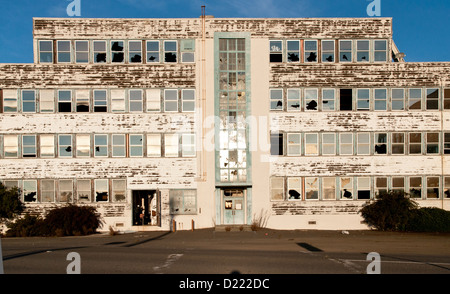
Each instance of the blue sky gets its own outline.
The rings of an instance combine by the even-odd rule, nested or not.
[[[199,17],[201,13],[201,5],[206,5],[206,14],[220,17],[367,17],[366,8],[373,0],[81,0],[81,18],[168,18]],[[394,40],[401,51],[406,53],[406,61],[412,62],[445,61],[450,61],[450,0],[381,0],[381,17],[393,17]],[[66,8],[73,0],[0,0],[0,63],[33,63],[32,28],[32,17],[67,17]]]

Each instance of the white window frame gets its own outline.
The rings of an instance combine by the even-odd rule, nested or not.
[[[372,61],[371,58],[371,44],[370,40],[362,39],[364,40],[356,40],[356,61],[358,63],[369,63]],[[368,60],[359,60],[359,53],[363,53],[361,52],[367,52],[367,56]],[[368,46],[368,49],[360,49],[359,46],[360,42],[367,42]]]
[[[361,200],[367,200],[372,199],[371,179],[370,177],[357,177],[357,188],[356,199]],[[361,198],[359,194],[360,191],[369,191],[369,198]],[[362,182],[365,181],[366,183]]]
[[[406,153],[407,148],[406,147],[407,134],[403,132],[394,132],[390,134],[391,140],[391,154],[394,155],[405,155]],[[396,134],[402,134],[403,136],[403,141],[402,143],[396,142],[394,140],[394,135]],[[394,146],[401,146],[399,145],[403,145],[403,153],[394,153]]]
[[[22,182],[23,186],[22,193],[22,198],[23,202],[28,203],[38,203],[38,193],[37,180],[23,180]],[[26,183],[33,183],[34,185],[34,189],[29,191],[32,192],[36,192],[35,199],[35,201],[25,201],[25,194],[27,191],[25,188]]]
[[[336,187],[337,189],[336,182],[336,177],[323,177],[322,180],[322,200],[326,200],[324,201],[331,200],[336,200]],[[327,190],[332,190],[333,192],[333,197],[331,198],[326,198],[327,194]],[[326,182],[329,181],[330,181],[332,185],[332,187],[328,187],[327,184],[331,184]]]
[[[325,88],[323,89],[322,90],[322,101],[321,106],[322,104],[321,110],[325,112],[330,111],[336,111],[336,90],[331,88]],[[331,101],[333,102],[333,106],[332,108],[328,107],[324,107],[325,104],[329,104],[324,102],[326,101]],[[326,97],[325,92],[333,93],[333,98]]]
[[[91,109],[90,104],[90,90],[75,90],[75,111],[78,112],[90,112]],[[86,105],[87,103],[88,111],[78,111],[78,107],[80,103],[80,105]]]
[[[383,88],[376,88],[378,89],[374,89],[373,97],[374,99],[374,106],[373,106],[375,111],[387,111],[388,109],[387,107],[388,93],[387,89]],[[384,108],[380,109],[378,109],[378,106],[380,102],[384,102],[383,103]],[[377,97],[377,93],[382,93],[384,90],[384,97]]]
[[[283,62],[283,41],[281,40],[269,40],[269,59],[272,54],[277,55],[281,55],[281,60],[279,61],[270,61],[270,58],[269,61],[273,63],[278,63]],[[273,45],[271,44],[275,42],[280,42],[281,44],[281,48],[279,48],[275,45]]]
[[[305,133],[304,136],[305,155],[306,156],[315,156],[319,155],[319,138],[318,133]],[[308,138],[314,138],[315,136],[315,143],[308,143]],[[316,152],[311,152],[311,146],[315,151]]]
[[[349,63],[353,62],[353,40],[339,40],[339,62],[342,63]],[[349,42],[350,44],[350,49],[347,49],[343,50],[342,47],[342,43],[344,42]],[[348,61],[347,59],[346,61],[341,58],[343,54],[347,54],[350,53],[350,57]]]
[[[144,155],[144,135],[142,134],[130,134],[129,137],[129,157],[136,157],[136,158],[145,156]],[[141,143],[139,144],[133,144],[131,138],[134,137],[139,137],[137,136],[141,136]],[[133,148],[140,148],[140,154],[138,155],[132,155],[132,152]]]
[[[288,201],[302,201],[303,199],[302,186],[303,182],[301,177],[288,177],[287,180],[287,197]],[[291,190],[293,190],[300,194],[300,195],[291,196],[290,193]],[[299,198],[294,198],[297,196]]]
[[[54,113],[55,111],[55,91],[53,90],[49,90],[41,89],[39,92],[39,112],[42,113]]]
[[[126,202],[127,194],[127,186],[126,179],[113,179],[111,185],[111,198],[112,202]],[[117,195],[121,195],[121,199],[117,199]],[[123,187],[120,186],[123,185]]]
[[[347,201],[355,199],[354,187],[353,183],[354,183],[353,177],[341,177],[339,178],[340,194],[340,200],[347,200]],[[349,179],[349,184],[345,184],[343,183],[345,179]],[[347,197],[345,196],[346,192],[350,192],[351,194],[351,196]]]
[[[440,153],[440,145],[441,147],[440,140],[440,133],[438,132],[426,132],[428,133],[424,134],[425,144],[425,152],[427,155],[431,155],[431,154],[435,155],[439,155]],[[429,146],[436,146],[437,148],[437,152],[429,151]],[[429,137],[431,136],[429,135],[436,136],[437,136],[437,141],[431,141]]]
[[[164,112],[178,112],[178,107],[179,107],[178,103],[179,97],[179,93],[178,89],[164,89]],[[166,94],[170,92],[172,93],[176,93],[176,98],[172,98],[168,99],[168,94]],[[175,105],[176,110],[166,110],[168,109],[167,105]]]
[[[374,56],[373,58],[374,62],[378,62],[383,63],[384,61],[384,63],[388,61],[388,44],[387,40],[373,40],[373,46]],[[377,49],[377,43],[379,42],[384,42],[385,44],[385,49]],[[377,60],[377,53],[379,53],[380,52],[384,52],[384,59],[382,60]]]
[[[392,182],[391,188],[392,186],[392,191],[402,190],[404,193],[406,190],[406,181],[404,176],[395,176],[391,178],[391,184]],[[403,181],[403,186],[394,186],[395,179],[396,180]]]
[[[142,64],[143,62],[142,45],[142,41],[140,40],[128,40],[128,53],[127,57],[128,63],[133,64]],[[132,53],[133,55],[133,56],[138,55],[140,55],[141,59],[139,62],[133,61],[132,60]],[[139,50],[132,50],[132,44],[139,44]]]
[[[164,63],[178,63],[179,56],[178,55],[178,41],[176,40],[164,40],[163,45],[163,51]],[[170,62],[166,61],[166,54],[168,53],[174,53],[175,55],[176,60],[172,62]],[[174,42],[176,47],[175,51],[171,50],[167,50],[166,48],[166,44],[168,43],[172,43]]]
[[[91,138],[90,134],[76,134],[76,157],[79,158],[77,157],[83,158],[90,157],[91,153]],[[86,153],[87,150],[87,154],[80,153],[81,152],[82,152]],[[87,145],[85,141],[85,140],[87,139]]]
[[[195,112],[195,107],[196,93],[195,89],[182,89],[181,91],[182,111],[183,112]],[[192,93],[192,97],[189,97],[188,93]],[[188,105],[192,105],[192,107],[185,107]]]
[[[427,176],[426,179],[426,191],[425,193],[426,199],[441,199],[440,194],[441,188],[440,190],[441,182],[441,178],[438,176]],[[438,180],[437,187],[430,187],[430,179],[432,179],[433,178]],[[434,189],[437,190],[437,194],[436,197],[430,197],[430,189]]]
[[[421,111],[423,108],[423,92],[421,88],[409,88],[408,91],[408,110],[411,111]],[[420,102],[420,107],[418,108],[411,108],[412,105],[414,105],[413,101]],[[420,97],[412,97],[412,92],[415,91],[420,91]]]
[[[405,104],[406,90],[403,88],[394,88],[392,89],[391,90],[391,110],[394,111],[404,111],[405,109]],[[399,107],[394,107],[394,101],[395,101],[398,103],[400,100],[402,104],[402,108],[400,109],[396,109]],[[403,93],[403,94],[401,98],[396,95],[394,95],[394,93],[399,91],[402,91]]]
[[[146,63],[160,63],[161,61],[161,52],[160,41],[158,40],[147,40],[146,43]],[[151,50],[148,49],[149,43],[157,43],[158,49],[157,51]],[[149,55],[155,55],[156,52],[158,57],[156,61],[150,61],[149,59]]]
[[[111,108],[111,112],[116,113],[124,113],[126,110],[126,91],[123,89],[112,89],[110,90]]]
[[[422,199],[423,191],[423,178],[420,176],[412,176],[408,177],[408,193],[412,199]],[[420,193],[419,197],[414,197],[414,194],[411,193],[411,189],[415,189],[413,188],[419,188],[420,192]],[[420,184],[418,185],[412,185],[411,183],[412,179],[420,179]]]
[[[320,178],[318,177],[305,177],[304,180],[305,181],[304,186],[305,187],[304,196],[306,201],[318,201],[320,198]],[[313,192],[313,194],[307,195],[311,192]],[[311,183],[309,182],[312,181]]]
[[[277,88],[273,88],[269,90],[270,107],[270,111],[283,111],[284,107],[284,93],[283,89]],[[272,105],[275,101],[276,105],[276,108],[273,108]],[[278,105],[281,100],[281,108],[278,108]],[[277,97],[280,92],[281,94],[281,98],[279,98]],[[275,97],[274,94],[277,93],[277,94]]]
[[[108,95],[107,90],[98,89],[94,89],[96,90],[93,90],[93,112],[108,112]],[[95,95],[98,93],[103,93],[105,94],[105,98],[102,98],[98,96]],[[106,108],[105,109],[105,111],[96,111],[96,107]]]
[[[38,41],[39,59],[39,63],[52,63],[54,62],[53,45],[53,41],[51,40],[40,40]],[[50,43],[50,45],[51,51],[45,51],[41,50],[41,43],[43,42]],[[50,52],[51,60],[52,61],[45,61],[47,62],[42,61],[41,53],[49,54]]]
[[[57,90],[57,102],[58,100],[57,108],[58,114],[59,112],[64,113],[71,113],[73,109],[73,95],[72,90]],[[60,103],[69,104],[70,102],[70,111],[66,111],[62,112],[60,109],[59,105]],[[61,101],[60,93],[61,93],[64,92],[70,93],[70,101],[62,100]]]
[[[386,132],[376,132],[378,133],[374,133],[374,139],[373,143],[374,149],[374,155],[387,155],[388,153],[388,140],[389,134]],[[379,146],[380,145],[385,145],[385,153],[378,153],[377,150],[377,146]],[[379,140],[379,136],[381,135],[385,135],[386,141],[387,142],[378,142]]]
[[[40,203],[53,203],[55,202],[56,190],[55,180],[53,179],[44,179],[40,180]],[[52,184],[51,185],[53,186],[52,189],[47,190],[43,188],[47,185],[43,184],[47,182]],[[50,197],[46,197],[49,199],[44,199],[44,194],[50,192],[52,192],[52,196],[51,194]]]
[[[94,182],[94,190],[95,202],[110,202],[110,198],[109,183],[108,179],[95,179]],[[106,183],[107,200],[97,200],[97,196],[96,195],[98,191],[102,192],[106,192],[102,190],[97,189],[100,183]]]
[[[73,180],[71,179],[60,179],[58,182],[58,190],[57,197],[58,195],[57,201],[61,203],[72,203],[74,199],[73,196]],[[62,188],[65,186],[64,185],[63,182],[70,183],[68,186],[71,188],[66,190]],[[63,199],[62,195],[64,194],[62,193],[68,193],[67,198],[68,199]]]
[[[411,155],[422,155],[423,153],[423,146],[424,137],[422,133],[418,132],[412,132],[408,133],[408,154]],[[415,133],[416,134],[420,135],[420,142],[412,142],[412,137]],[[420,148],[420,152],[411,152],[411,148],[415,146],[419,146]]]
[[[113,64],[124,64],[127,58],[126,55],[126,42],[123,40],[112,40],[111,39],[109,48],[110,50],[110,62]],[[113,44],[116,42],[122,43],[122,49],[121,51],[117,50],[113,50]],[[114,54],[119,54],[122,53],[123,55],[123,60],[121,61],[114,61]]]
[[[298,112],[302,110],[302,102],[301,104],[302,98],[302,93],[301,89],[297,88],[290,88],[292,89],[287,89],[287,111]]]
[[[318,111],[319,109],[319,92],[317,88],[308,88],[304,89],[304,99],[305,111]],[[317,102],[316,103],[315,109],[308,109],[309,104],[313,101]]]
[[[303,58],[304,63],[318,63],[319,61],[319,55],[318,40],[305,39],[303,45],[304,43],[303,50],[304,52],[303,57],[304,59]],[[306,44],[308,42],[314,42],[316,47],[315,50],[308,49],[307,51]],[[315,53],[316,55],[316,60],[314,61],[308,61],[309,56],[308,58],[307,54],[309,53],[311,56],[311,53]]]
[[[300,41],[298,40],[287,40],[286,43],[286,62],[291,63],[300,63],[301,61],[301,52]],[[297,54],[298,58],[298,60],[296,61],[291,61],[289,55],[291,53]],[[295,50],[289,49],[289,44],[292,43],[296,43],[298,47],[298,50]]]
[[[287,156],[301,156],[302,150],[302,138],[301,133],[287,133],[287,143],[286,141],[287,147]],[[293,152],[291,147],[298,148],[298,152]],[[298,140],[294,139],[292,138],[297,136]]]
[[[38,157],[37,140],[37,136],[35,135],[23,135],[21,136],[22,142],[22,158],[36,158]],[[24,139],[26,137],[34,138],[34,144],[31,145],[25,144]],[[34,148],[34,152],[30,153],[31,152],[25,152],[25,148]],[[29,156],[30,155],[32,156]]]
[[[92,53],[93,51],[92,59],[94,64],[97,64],[108,63],[108,48],[107,41],[103,40],[93,40],[92,43]],[[100,62],[97,61],[96,54],[104,54],[105,58],[105,60]],[[102,43],[104,46],[104,50],[95,50],[96,45],[98,42],[98,44]]]
[[[360,111],[369,111],[371,107],[371,102],[372,94],[370,89],[368,88],[358,88],[356,91],[357,110]],[[361,97],[361,95],[363,91],[369,94],[370,95],[366,98],[367,97]],[[360,106],[360,102],[367,102],[367,106]]]
[[[425,109],[434,111],[433,110],[437,111],[440,110],[439,101],[440,103],[440,92],[441,92],[439,88],[426,88],[425,91]],[[429,102],[434,102],[436,106],[437,107],[429,107]],[[437,92],[437,97],[430,97],[431,94],[435,92],[436,90]]]
[[[129,112],[139,112],[139,113],[143,112],[144,107],[143,98],[143,94],[144,96],[143,90],[139,89],[130,89],[128,90],[129,104]],[[133,105],[138,105],[139,107],[139,109],[137,110],[133,110]],[[139,96],[138,94],[137,98],[132,96],[134,96],[133,93],[139,93]]]
[[[337,154],[336,149],[336,133],[323,133],[321,134],[322,144],[321,142],[322,148],[322,155],[325,156],[334,156]],[[333,151],[332,153],[326,152],[325,153],[326,147],[332,147]],[[326,136],[332,136],[333,138],[332,142],[327,141]]]
[[[19,112],[19,91],[15,89],[14,90],[10,89],[3,89],[2,93],[3,97],[3,113],[15,113]],[[5,108],[9,106],[8,110]]]
[[[19,136],[17,135],[4,135],[3,138],[3,158],[19,158]],[[15,153],[15,155],[11,156],[7,156],[6,154],[9,149],[12,151],[8,153]]]
[[[72,62],[72,58],[71,54],[72,48],[72,42],[69,40],[57,40],[57,45],[56,43],[57,51],[57,63],[60,63],[67,64]],[[60,49],[60,43],[68,43],[69,45],[69,51],[64,51]],[[60,61],[60,54],[68,54],[69,58],[69,61]]]
[[[90,179],[81,179],[83,180],[78,180],[76,181],[77,201],[83,203],[88,203],[92,202],[92,193],[91,189],[92,183]],[[80,195],[82,192],[88,195],[88,199],[87,200],[83,199],[80,199]],[[88,188],[85,189],[87,190],[81,189],[81,184],[85,184],[88,183]]]
[[[40,137],[40,157],[43,158],[54,158],[55,156],[55,136],[52,134],[41,134]],[[44,150],[48,150],[46,149],[51,150],[51,155],[47,155],[50,153],[44,151]]]
[[[147,134],[147,157],[161,157],[161,134]],[[156,150],[156,152],[152,151],[155,150]]]
[[[354,138],[353,133],[340,133],[339,136],[339,155],[353,155],[354,153],[353,147],[354,143]],[[346,136],[350,136],[352,140],[350,141],[352,142],[345,142],[344,144],[342,139],[344,135]],[[352,153],[347,153],[343,152],[343,147],[345,147],[346,146],[350,146],[351,152]]]
[[[336,50],[335,49],[336,43],[335,45],[335,40],[321,40],[321,50],[322,48],[321,57],[321,62],[324,63],[334,63],[336,62],[335,53]],[[328,43],[333,44],[333,49],[331,50],[325,50],[324,47],[324,43]],[[333,61],[328,61],[327,59],[330,56],[332,56]],[[328,56],[327,58],[326,58],[323,57]]]
[[[161,110],[161,89],[146,89],[146,111],[149,112],[160,112]],[[157,108],[152,106],[155,106],[156,104]]]
[[[22,106],[22,113],[36,113],[37,111],[36,103],[37,101],[37,94],[35,90],[23,89],[25,90],[21,90]],[[25,100],[24,95],[24,93],[33,93],[33,97],[35,97],[31,100],[30,101],[27,97],[27,100]],[[25,103],[28,104],[33,105],[33,111],[25,111]]]
[[[59,134],[58,137],[58,158],[71,158],[74,156],[73,139],[73,135],[69,134]],[[70,137],[70,145],[65,145],[61,146],[60,141],[61,137],[64,137],[62,136],[66,137]],[[61,155],[61,148],[65,148],[63,147],[70,147],[71,149],[70,155],[64,156],[66,155]]]
[[[109,156],[109,136],[106,134],[94,134],[94,152],[93,150],[94,157],[98,158],[107,157]],[[106,155],[98,155],[97,152],[97,147],[102,148],[106,148]],[[106,144],[98,144],[97,142],[97,138],[101,139],[99,138],[101,137],[105,137],[106,139]]]
[[[88,40],[75,40],[75,63],[82,64],[86,64],[90,62],[89,54],[90,50],[90,45]],[[81,43],[86,43],[87,45],[87,51],[81,50],[78,49],[78,44],[80,44]],[[87,56],[87,61],[78,61],[78,58],[79,54],[82,54]]]
[[[356,134],[357,140],[357,155],[370,155],[371,151],[370,145],[371,147],[370,133],[364,133],[366,132],[362,133],[358,133]],[[361,140],[365,138],[368,139],[368,142],[362,142]],[[367,149],[365,152],[364,149]]]
[[[112,134],[111,143],[111,150],[112,148],[111,155],[112,157],[116,157],[123,158],[127,156],[127,153],[126,138],[125,134]],[[123,148],[123,155],[118,155],[114,152],[118,149],[115,148]],[[123,144],[115,144],[118,142],[114,139],[118,137],[121,137],[123,140]]]

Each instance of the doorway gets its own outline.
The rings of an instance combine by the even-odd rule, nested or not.
[[[232,225],[245,224],[246,214],[246,190],[238,188],[232,188],[228,189],[222,189],[222,208],[223,224]]]
[[[160,204],[159,195],[159,191],[155,190],[132,190],[132,195],[133,213],[132,211],[133,219],[133,226],[154,225],[160,225],[160,215],[159,202]]]

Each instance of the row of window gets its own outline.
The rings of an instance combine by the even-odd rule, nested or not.
[[[435,88],[393,88],[389,89],[385,88],[339,89],[325,88],[321,89],[315,88],[291,88],[285,89],[275,88],[270,90],[270,110],[291,111],[371,111],[398,111],[407,110],[411,111],[430,110],[450,109],[450,88],[443,89]]]
[[[127,201],[126,196],[127,186],[126,179],[38,179],[29,179],[25,180],[3,180],[2,182],[6,188],[10,189],[15,187],[19,189],[21,201],[25,203],[100,203],[104,202],[109,203],[118,203]],[[193,189],[173,189],[169,191],[170,214],[195,214],[197,211],[197,191]]]
[[[3,106],[1,108],[4,113],[15,113],[20,112],[24,113],[85,112],[110,112],[114,113],[137,112],[195,112],[195,104],[196,94],[194,89],[98,89],[90,90],[86,89],[66,90],[32,90],[2,89],[0,94]]]
[[[39,63],[55,63],[100,64],[104,63],[115,64],[143,64],[166,63],[176,63],[180,62],[187,63],[191,63],[195,62],[195,41],[191,39],[184,40],[38,40],[38,51]]]
[[[337,63],[335,62],[343,63],[358,62],[358,63],[381,62],[387,62],[389,58],[388,50],[389,46],[387,40],[270,40],[269,44],[270,58],[270,62],[275,63],[285,62],[294,63]]]
[[[12,188],[17,187],[20,192],[21,201],[28,203],[72,203],[109,202],[126,202],[126,180],[124,179],[71,179],[32,179],[28,180],[2,180],[6,188]]]
[[[270,182],[270,197],[271,201],[297,201],[320,200],[364,200],[375,199],[377,195],[389,191],[399,191],[408,193],[410,198],[419,199],[450,199],[450,176],[389,176],[371,177],[367,176],[355,177],[342,176],[340,177],[271,177]]]
[[[155,133],[151,134],[60,134],[2,135],[2,158],[57,158],[115,157],[193,157],[196,155],[195,144],[195,134],[164,134]]]
[[[302,156],[316,156],[320,155],[324,156],[343,155],[439,155],[443,149],[443,154],[450,154],[450,133],[428,132],[378,132],[372,133],[366,132],[350,133],[346,132],[340,133],[332,133],[327,132],[323,133],[274,133],[270,135],[271,150],[270,148],[271,155]],[[443,147],[441,144],[441,135],[443,138]]]

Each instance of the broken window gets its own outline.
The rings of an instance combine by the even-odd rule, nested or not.
[[[410,133],[409,136],[409,154],[422,154],[422,134],[420,133]]]
[[[143,155],[143,135],[139,134],[130,134],[129,137],[129,153],[130,157],[142,157]]]
[[[318,134],[311,134],[307,133],[306,135],[305,133],[305,155],[318,155]]]
[[[271,40],[269,43],[270,49],[270,62],[276,62],[278,63],[283,61],[282,55],[283,56],[282,44],[283,42],[279,40]]]
[[[126,180],[122,179],[113,179],[112,182],[112,198],[114,202],[125,202],[126,200]]]
[[[422,90],[420,89],[409,89],[409,110],[420,110],[422,109],[421,105],[422,97]]]
[[[405,93],[404,89],[392,89],[392,110],[404,110]]]
[[[334,62],[335,60],[335,41],[333,40],[322,40],[322,62],[327,63]]]
[[[59,185],[58,202],[63,203],[68,203],[72,202],[73,188],[73,180],[59,180]]]
[[[161,109],[161,90],[159,89],[147,89],[146,92],[146,101],[147,111],[152,112],[160,111]]]
[[[58,63],[70,63],[71,61],[71,42],[69,41],[57,41],[57,59]]]
[[[392,190],[395,192],[399,192],[404,193],[405,189],[405,181],[404,177],[392,177]]]
[[[94,182],[95,196],[96,202],[105,202],[109,201],[109,184],[107,179],[95,179]]]
[[[195,135],[193,134],[182,134],[181,139],[181,146],[182,156],[185,157],[192,157],[196,155],[195,144]]]
[[[386,62],[387,60],[387,41],[385,40],[374,40],[374,61],[377,62]]]
[[[194,53],[195,49],[195,41],[191,39],[188,40],[184,39],[185,40],[181,40],[180,44],[181,58],[181,62],[186,63],[191,63],[195,62],[195,57]]]
[[[107,94],[106,90],[94,90],[93,95],[94,112],[107,112]]]
[[[197,192],[196,190],[170,190],[169,192],[170,214],[196,214],[197,212],[196,204]]]
[[[106,63],[107,61],[107,50],[106,41],[93,41],[93,51],[94,63]]]
[[[335,90],[333,89],[323,89],[322,92],[322,111],[334,111],[335,109]]]
[[[41,134],[40,137],[40,157],[54,157],[55,155],[55,139],[53,134]]]
[[[387,193],[388,191],[388,181],[387,177],[376,177],[375,180],[375,190],[376,196]]]
[[[357,136],[357,154],[360,155],[370,155],[370,134],[368,133],[358,133]]]
[[[370,177],[358,177],[357,180],[357,199],[370,199],[371,197],[371,181]]]
[[[177,41],[164,41],[164,61],[167,63],[176,63],[177,61]]]
[[[429,110],[439,110],[439,89],[435,88],[428,88],[430,89],[426,89],[426,109]]]
[[[347,111],[347,110],[351,111],[353,108],[353,98],[352,89],[340,89],[340,101],[339,99],[340,109],[342,111]]]
[[[287,89],[287,107],[288,111],[300,111],[301,109],[301,97],[300,90],[298,89]]]
[[[281,89],[270,89],[270,110],[283,110],[283,90]]]
[[[40,108],[40,112],[43,113],[50,113],[54,112],[55,100],[55,91],[53,90],[40,90],[39,94]]]
[[[59,154],[58,152],[59,157],[72,157],[72,135],[59,135],[58,138],[58,144]]]
[[[305,199],[308,200],[318,200],[319,198],[319,178],[317,177],[306,177],[305,180]]]
[[[146,44],[146,49],[147,55],[146,57],[147,63],[156,63],[160,62],[160,42],[158,41],[147,41]]]
[[[370,108],[370,90],[368,89],[357,89],[357,110],[369,110]]]
[[[75,41],[75,62],[78,63],[89,63],[89,41]]]
[[[344,199],[349,200],[353,199],[353,178],[349,177],[341,177],[340,180],[340,199]]]
[[[18,135],[5,135],[3,136],[4,150],[4,158],[18,158],[19,146],[19,140]]]
[[[374,92],[374,110],[384,111],[387,110],[387,89],[375,89]]]
[[[174,89],[165,89],[164,92],[164,111],[167,112],[177,112],[178,110],[178,90]]]
[[[444,133],[444,154],[450,154],[450,133]]]
[[[444,177],[444,182],[443,197],[446,198],[450,198],[450,177]]]
[[[77,196],[78,202],[91,202],[91,180],[77,180]]]
[[[302,200],[302,182],[300,177],[293,177],[287,179],[288,199],[289,200]]]
[[[123,134],[112,134],[112,157],[125,157],[126,155],[126,144],[125,135]]]
[[[142,41],[129,41],[128,43],[129,59],[129,63],[142,63]]]
[[[291,134],[287,134],[287,155],[290,156],[300,156],[301,154],[301,134],[297,133],[289,133]]]
[[[426,198],[429,199],[435,199],[439,198],[440,178],[438,177],[427,177],[427,191]]]
[[[177,157],[179,148],[178,145],[179,141],[178,138],[178,134],[165,134],[164,137],[165,157]]]
[[[352,40],[340,40],[339,43],[339,61],[342,62],[352,62]]]
[[[35,135],[22,135],[22,157],[37,157],[36,137]]]
[[[325,200],[335,200],[336,198],[336,178],[334,177],[326,177],[322,178],[322,199]]]
[[[94,137],[94,156],[97,157],[107,157],[108,155],[108,135],[100,134],[95,134]]]
[[[353,134],[351,133],[341,133],[339,137],[339,154],[342,155],[353,155]]]
[[[111,99],[111,111],[114,112],[125,112],[125,94],[126,96],[125,90],[121,89],[114,89],[110,91]]]
[[[71,112],[72,110],[72,91],[68,90],[58,90],[58,112]]]
[[[318,89],[305,89],[305,110],[318,110]]]
[[[22,90],[22,111],[24,112],[28,112],[32,113],[36,112],[36,94],[34,90]]]
[[[439,133],[427,133],[426,136],[426,154],[439,154]]]
[[[129,111],[132,112],[142,112],[143,110],[143,91],[138,89],[139,90],[129,90]]]
[[[403,133],[392,133],[391,136],[391,153],[393,154],[397,154],[401,155],[405,154],[405,134]]]
[[[18,92],[17,90],[13,90],[3,89],[3,112],[7,113],[8,112],[17,112],[18,110]]]
[[[40,40],[39,43],[39,62],[42,63],[53,63],[53,41]]]
[[[336,134],[332,133],[322,133],[322,155],[336,155]]]
[[[76,152],[76,156],[79,157],[90,157],[90,135],[86,134],[77,134],[76,137],[76,147],[77,145]]]
[[[280,133],[270,134],[270,144],[271,142],[270,150],[270,154],[273,155],[283,155],[283,134]]]
[[[26,202],[37,202],[37,181],[35,180],[24,180],[23,183],[23,201]]]
[[[185,112],[194,112],[195,110],[195,90],[191,89],[183,89],[181,92],[182,107],[182,111]]]
[[[422,178],[420,177],[410,177],[409,180],[409,194],[411,198],[418,198],[418,199],[422,198]]]
[[[44,203],[47,202],[54,202],[55,200],[55,180],[41,180],[40,185],[41,190],[40,193],[40,201]]]
[[[76,107],[76,112],[89,112],[90,110],[90,91],[88,90],[77,90],[75,91]]]
[[[357,62],[369,62],[370,60],[369,54],[370,52],[370,42],[367,40],[357,40],[357,44],[356,47],[357,51],[356,52]]]
[[[287,61],[290,62],[299,62],[300,60],[300,41],[296,40],[288,40],[287,43]]]
[[[150,157],[160,157],[161,155],[161,135],[159,134],[147,134],[147,156]]]
[[[317,40],[305,40],[304,43],[304,62],[308,63],[311,62],[317,62],[318,51],[317,44]]]
[[[387,133],[375,133],[374,138],[374,154],[387,154]]]
[[[122,41],[111,41],[111,49],[110,47],[111,53],[111,62],[114,63],[120,63],[124,62],[124,42]]]
[[[450,109],[450,88],[446,88],[448,89],[444,89],[444,98],[443,96],[444,104],[444,109]]]

